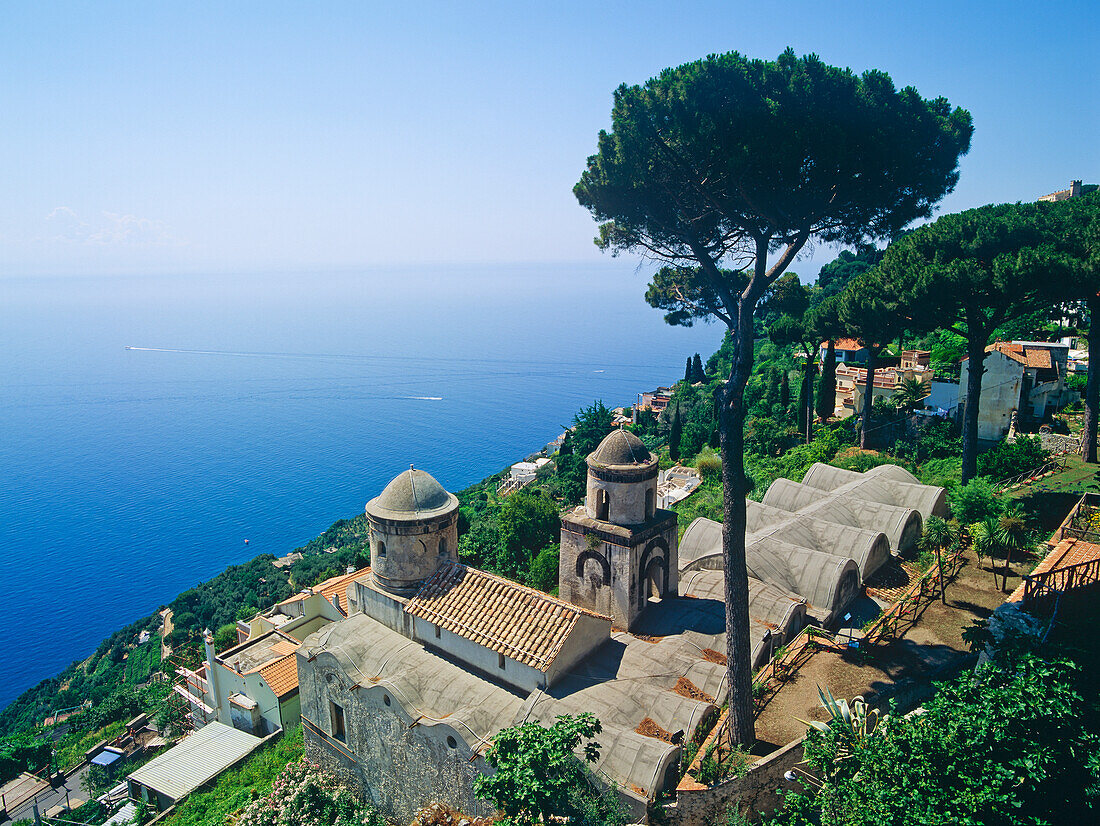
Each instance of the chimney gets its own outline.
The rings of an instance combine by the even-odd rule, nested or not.
[[[346,567],[346,574],[352,574],[356,572],[356,569],[354,565],[350,564]]]
[[[218,697],[216,660],[213,635],[208,627],[203,633],[205,648],[206,660],[207,682],[209,694],[209,704],[213,711],[214,719],[220,719],[220,705]]]
[[[1082,188],[1083,180],[1072,180],[1070,186],[1070,198],[1079,197],[1082,193]]]

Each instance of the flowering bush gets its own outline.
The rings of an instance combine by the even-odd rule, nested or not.
[[[268,795],[254,801],[243,810],[235,826],[384,826],[385,822],[373,808],[362,801],[335,777],[303,759],[289,764],[275,781]]]

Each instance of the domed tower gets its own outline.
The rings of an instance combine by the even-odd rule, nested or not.
[[[658,468],[658,461],[635,435],[625,430],[617,430],[610,433],[586,459],[588,468],[585,510],[590,519],[621,525],[641,525],[655,514]]]
[[[559,575],[559,593],[567,601],[611,616],[617,627],[630,629],[651,601],[678,594],[677,513],[656,508],[658,461],[635,435],[622,429],[610,433],[588,457],[587,491],[585,504],[562,517]]]
[[[457,498],[445,490],[429,473],[411,467],[388,484],[381,494],[368,502],[365,509],[370,528],[371,571],[374,582],[381,589],[399,596],[410,596],[415,594],[425,579],[431,576],[443,562],[457,558],[457,521],[459,504]]]

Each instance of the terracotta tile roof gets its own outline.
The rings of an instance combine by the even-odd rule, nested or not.
[[[310,591],[314,594],[319,594],[331,603],[333,595],[340,595],[340,611],[347,616],[347,606],[346,589],[351,582],[370,572],[369,566],[351,573],[339,575],[325,580],[305,590]],[[300,592],[276,604],[280,606],[289,604],[304,600],[309,594]]]
[[[405,607],[406,612],[513,659],[541,670],[549,668],[582,615],[606,618],[535,590],[485,572],[449,561],[426,581],[417,594]]]
[[[369,566],[353,572],[325,580],[313,587],[313,591],[322,595],[327,601],[331,602],[334,595],[338,595],[340,600],[339,609],[346,617],[347,613],[347,600],[346,591],[348,586],[354,581],[370,572]]]
[[[1050,351],[1045,349],[1029,349],[1025,348],[1026,363],[1028,367],[1043,369],[1049,369],[1053,367]]]
[[[295,652],[299,646],[296,644],[288,640],[280,640],[270,646],[270,651],[279,656],[285,656]]]
[[[834,349],[837,351],[843,350],[850,351],[857,351],[865,348],[854,338],[843,337],[834,340]],[[821,347],[827,347],[829,341],[821,341]]]
[[[260,670],[260,674],[277,697],[281,698],[297,690],[298,686],[297,659],[295,654],[292,653],[264,666]]]
[[[1033,570],[1030,575],[1035,576],[1045,573],[1100,559],[1100,545],[1081,540],[1071,538],[1061,540]],[[1024,583],[1022,582],[1005,601],[1012,602],[1022,602],[1024,591]]]
[[[1050,350],[1040,347],[1029,348],[1025,345],[1013,342],[1003,342],[999,341],[987,346],[986,353],[996,351],[1001,353],[1013,360],[1028,367],[1040,369],[1049,369],[1054,366],[1051,356]]]

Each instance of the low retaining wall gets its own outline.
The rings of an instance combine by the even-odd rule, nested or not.
[[[750,819],[757,820],[761,814],[771,812],[783,803],[778,790],[800,788],[799,784],[786,781],[783,776],[803,759],[803,741],[797,740],[754,762],[743,776],[727,780],[707,788],[678,790],[675,802],[664,806],[662,821],[660,813],[651,814],[650,822],[662,822],[668,826],[715,826],[724,822],[727,809],[732,806],[740,808]]]

